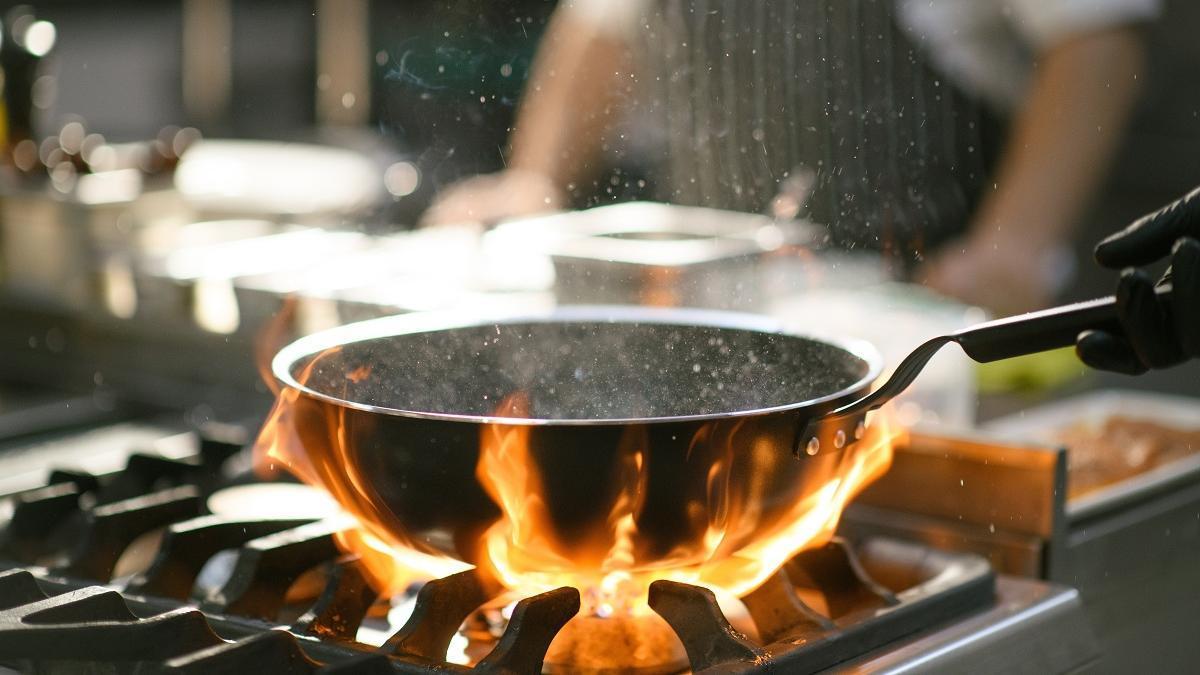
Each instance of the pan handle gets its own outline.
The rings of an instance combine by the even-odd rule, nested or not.
[[[943,335],[929,340],[917,347],[902,361],[884,384],[864,397],[824,414],[800,418],[792,453],[797,457],[812,456],[829,451],[839,451],[852,442],[860,439],[865,432],[866,414],[877,409],[905,390],[922,370],[927,363],[944,345],[955,341],[955,335]]]
[[[1116,297],[1110,296],[982,323],[956,332],[950,336],[975,361],[984,363],[1071,346],[1076,342],[1080,333],[1089,330],[1102,330],[1120,335],[1125,333],[1119,319]],[[1171,284],[1163,284],[1154,289],[1165,311],[1169,312]]]
[[[1081,332],[1095,329],[1118,333],[1122,332],[1118,316],[1115,295],[978,324],[954,333],[951,337],[969,357],[978,362],[985,363],[1066,347],[1074,344]]]
[[[803,420],[798,430],[794,451],[795,456],[814,455],[827,448],[838,450],[862,435],[862,426],[867,412],[877,409],[905,390],[942,346],[955,341],[970,358],[978,362],[989,362],[1047,351],[1073,345],[1081,332],[1088,330],[1102,330],[1123,334],[1115,296],[1101,298],[977,324],[951,334],[934,338],[919,346],[900,363],[890,378],[879,388],[862,398],[825,414]],[[1173,289],[1169,283],[1155,288],[1156,296],[1167,301]],[[1164,311],[1169,311],[1169,302],[1163,302]]]

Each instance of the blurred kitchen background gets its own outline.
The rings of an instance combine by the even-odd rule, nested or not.
[[[768,208],[738,212],[649,202],[657,175],[647,166],[619,163],[571,189],[562,211],[498,223],[419,226],[443,189],[472,176],[503,170],[519,101],[556,4],[554,0],[48,0],[0,3],[0,496],[16,496],[0,504],[0,558],[42,563],[61,545],[83,544],[62,573],[74,579],[113,580],[120,551],[150,556],[153,531],[203,512],[239,520],[190,531],[206,542],[216,527],[248,537],[277,533],[253,572],[272,588],[317,563],[333,565],[335,530],[300,535],[260,526],[297,506],[295,493],[269,491],[220,510],[211,498],[255,478],[248,447],[272,402],[270,360],[281,346],[300,335],[362,319],[429,309],[481,314],[539,312],[564,304],[682,305],[765,313],[804,333],[869,339],[892,366],[922,341],[986,318],[985,311],[910,282],[877,249],[833,249],[820,214],[802,210],[810,187],[798,171]],[[848,537],[901,537],[932,547],[986,555],[997,572],[1077,587],[1114,673],[1194,667],[1200,499],[1200,361],[1135,377],[1088,371],[1069,349],[982,366],[948,347],[892,407],[913,436],[897,443],[890,471],[849,507],[840,532]],[[1112,294],[1117,274],[1094,265],[1090,250],[1099,239],[1200,184],[1200,1],[1164,0],[1163,16],[1144,26],[1148,58],[1134,116],[1107,177],[1083,216],[1058,301]],[[1077,596],[1063,589],[1039,598],[1037,614],[998,595],[999,623],[946,623],[941,605],[925,605],[979,664],[996,635],[1037,665],[1041,650],[1073,656]],[[728,0],[726,7],[810,8],[847,21],[843,44],[875,34],[856,11],[898,6],[883,0],[757,3]],[[853,163],[843,173],[911,206],[933,193],[900,169],[873,176]],[[202,607],[232,617],[262,587],[203,581],[226,603]],[[691,92],[680,99],[745,123],[747,105]],[[843,91],[880,93],[858,61],[839,81]],[[949,588],[931,547],[911,554],[939,590]],[[903,631],[930,629],[911,615],[872,604],[861,616],[910,619]],[[46,633],[54,644],[88,645],[64,633]],[[725,164],[703,164],[727,188]],[[451,490],[431,501],[452,506],[460,492]],[[174,641],[192,634],[158,622]],[[943,0],[941,8],[985,4]],[[823,65],[814,83],[834,81]]]
[[[486,4],[424,0],[405,2],[243,2],[219,0],[154,3],[118,3],[101,7],[88,2],[2,3],[6,9],[27,7],[36,18],[53,23],[57,35],[37,90],[44,91],[33,114],[41,132],[52,133],[61,122],[78,118],[113,142],[154,138],[164,126],[196,127],[207,137],[320,142],[424,162],[429,175],[422,174],[419,193],[394,198],[373,220],[400,227],[411,226],[439,183],[502,167],[501,153],[525,76],[554,2],[535,0]]]
[[[555,3],[549,0],[478,3],[455,0],[199,0],[101,3],[61,0],[31,5],[5,2],[0,64],[5,76],[6,134],[13,158],[5,171],[0,220],[4,235],[0,374],[15,392],[32,385],[83,391],[74,415],[125,403],[194,406],[198,416],[246,418],[267,402],[254,354],[291,335],[394,311],[509,306],[517,311],[566,302],[637,302],[707,305],[773,313],[806,330],[818,311],[825,329],[877,340],[891,363],[926,336],[982,317],[976,310],[885,282],[871,263],[838,258],[818,276],[786,252],[805,249],[807,230],[754,215],[713,220],[710,213],[665,211],[635,202],[608,212],[611,218],[681,231],[661,248],[664,259],[639,260],[647,242],[624,231],[608,232],[605,217],[531,220],[479,234],[463,228],[413,229],[440,188],[467,176],[503,168],[508,133],[535,51]],[[1192,0],[1167,0],[1164,19],[1150,26],[1148,82],[1117,161],[1078,238],[1079,269],[1062,300],[1110,294],[1116,276],[1090,264],[1090,249],[1099,238],[1200,183],[1200,46],[1195,39],[1200,6]],[[928,376],[925,397],[934,418],[963,424],[1026,406],[1030,401],[1096,387],[1143,388],[1200,397],[1200,373],[1195,364],[1133,379],[1085,372],[1076,361],[1060,358],[980,373],[957,353],[943,356]],[[625,289],[631,267],[608,268],[636,248],[626,265],[703,270],[698,295],[655,283]],[[594,207],[643,198],[634,182],[624,179],[583,188],[573,206]],[[729,248],[689,258],[687,239],[718,235]],[[27,392],[6,397],[18,411],[31,406]],[[754,268],[742,267],[749,252],[765,254]],[[977,385],[987,394],[979,411],[972,401]],[[579,240],[603,234],[599,250]],[[883,290],[860,292],[875,279]]]

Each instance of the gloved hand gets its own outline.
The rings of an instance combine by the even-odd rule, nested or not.
[[[1117,289],[1118,309],[1125,336],[1100,331],[1086,331],[1078,338],[1076,351],[1083,362],[1094,368],[1138,375],[1152,368],[1165,368],[1200,356],[1200,187],[1181,199],[1160,210],[1139,219],[1123,230],[1103,240],[1096,248],[1095,257],[1101,265],[1111,268],[1124,268]],[[1174,288],[1168,300],[1160,299],[1154,292],[1155,283],[1145,272],[1134,267],[1151,263],[1171,255],[1171,266],[1159,284],[1169,283]]]

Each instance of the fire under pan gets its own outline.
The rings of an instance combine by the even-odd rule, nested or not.
[[[490,598],[470,571],[426,583],[417,595],[412,615],[379,647],[357,641],[360,626],[379,602],[355,556],[342,556],[334,540],[340,525],[325,521],[247,520],[205,513],[205,497],[214,488],[212,468],[238,449],[212,441],[197,443],[198,455],[183,459],[133,453],[123,470],[102,477],[77,471],[52,471],[47,485],[14,495],[0,543],[0,610],[0,664],[33,672],[379,672],[383,673],[540,672],[548,645],[579,609],[579,594],[574,588],[562,588],[520,601],[492,652],[472,668],[445,662],[446,647],[465,620]],[[694,673],[817,672],[870,656],[1003,609],[1004,599],[989,565],[979,556],[939,552],[919,545],[874,538],[853,547],[841,540],[795,556],[770,580],[743,600],[763,639],[754,642],[734,630],[707,589],[664,581],[651,585],[650,604],[679,635]],[[139,574],[113,579],[125,549],[165,528],[147,568]],[[196,581],[206,563],[218,555],[234,555],[228,581],[198,596]],[[294,581],[319,569],[323,586],[286,620],[282,620]],[[1009,657],[1023,656],[1009,642]]]

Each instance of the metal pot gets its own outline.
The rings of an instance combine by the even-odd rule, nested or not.
[[[795,505],[841,474],[845,452],[831,451],[794,459],[798,434],[811,418],[862,396],[881,371],[880,358],[868,344],[830,342],[783,333],[772,319],[724,312],[580,307],[529,317],[457,317],[440,314],[412,314],[361,322],[303,338],[280,351],[272,368],[284,391],[264,438],[289,450],[273,455],[347,504],[372,528],[416,549],[476,563],[481,535],[501,514],[479,475],[481,446],[509,434],[521,434],[522,461],[537,479],[524,481],[522,498],[542,505],[549,518],[545,540],[571,566],[596,566],[581,544],[605,532],[634,462],[638,480],[634,565],[689,564],[688,544],[703,538],[705,528],[719,519],[723,524],[722,551],[735,551],[780,524]],[[518,417],[512,403],[515,394],[524,404]]]
[[[510,226],[532,233],[537,228],[555,267],[555,291],[563,303],[605,303],[733,309],[760,301],[766,256],[785,246],[815,246],[823,232],[805,221],[779,221],[765,216],[704,208],[645,202],[632,202],[546,216]]]

